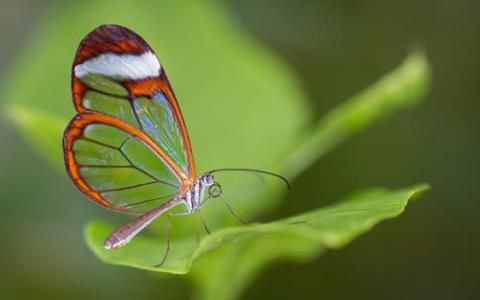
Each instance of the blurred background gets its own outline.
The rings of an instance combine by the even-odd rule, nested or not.
[[[315,199],[326,199],[323,204],[339,199],[347,192],[370,186],[402,187],[418,182],[429,182],[433,187],[422,200],[413,202],[401,217],[383,223],[345,248],[329,252],[319,259],[306,265],[279,263],[268,268],[244,294],[243,299],[477,299],[479,293],[480,248],[479,231],[480,194],[477,183],[480,177],[480,117],[479,84],[480,72],[477,56],[480,51],[479,2],[466,0],[388,1],[339,1],[229,0],[228,5],[240,22],[256,37],[283,57],[297,73],[303,83],[317,117],[368,85],[398,64],[411,46],[422,45],[427,51],[434,73],[432,89],[426,102],[418,107],[401,113],[356,136],[319,161],[294,182],[296,194],[283,203],[276,215],[283,216],[319,206],[307,195],[316,195]],[[189,297],[188,283],[172,277],[157,278],[146,272],[103,264],[88,250],[80,234],[85,222],[93,217],[104,218],[110,215],[92,205],[80,205],[84,200],[73,188],[66,175],[54,170],[33,151],[19,135],[17,129],[2,117],[0,121],[0,237],[0,299],[152,299],[184,299]],[[54,1],[0,0],[0,80],[15,56],[27,43],[38,20],[47,14]]]

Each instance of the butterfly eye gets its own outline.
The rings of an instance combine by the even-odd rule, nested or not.
[[[208,186],[210,186],[214,183],[214,179],[213,175],[209,174],[211,173],[207,173],[203,175],[201,179],[204,184]]]
[[[209,196],[215,198],[219,197],[222,193],[222,189],[220,185],[216,182],[210,186],[208,190]]]

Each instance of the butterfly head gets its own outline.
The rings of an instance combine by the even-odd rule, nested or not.
[[[200,179],[203,185],[207,186],[211,186],[214,182],[214,176],[210,173],[208,172],[204,174],[200,177]]]
[[[211,198],[215,198],[219,197],[222,193],[222,189],[220,184],[219,183],[215,181],[214,176],[209,172],[208,172],[204,174],[199,178],[204,186],[208,186],[208,196]]]

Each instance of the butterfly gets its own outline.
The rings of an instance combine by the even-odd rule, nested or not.
[[[73,102],[77,114],[69,123],[63,135],[63,147],[66,170],[77,189],[103,207],[120,212],[140,215],[114,230],[104,243],[103,248],[110,249],[122,247],[160,215],[178,205],[183,205],[186,210],[167,215],[186,215],[197,211],[211,199],[219,197],[223,200],[221,187],[214,177],[214,173],[224,171],[246,171],[275,176],[289,184],[285,178],[277,174],[261,170],[241,168],[227,168],[211,170],[198,176],[196,172],[193,153],[187,129],[177,99],[164,70],[152,48],[137,34],[123,26],[106,24],[97,27],[82,40],[75,55],[71,75],[71,86]],[[167,238],[167,249],[160,266],[166,260],[169,248],[169,238]],[[231,212],[236,216],[227,202],[223,201]]]

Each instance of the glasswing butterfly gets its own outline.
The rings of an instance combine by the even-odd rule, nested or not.
[[[212,198],[220,197],[233,215],[239,219],[222,196],[221,186],[214,180],[213,173],[223,171],[246,171],[275,176],[282,180],[289,186],[288,181],[280,175],[255,169],[235,168],[214,169],[197,177],[192,149],[184,120],[178,103],[165,72],[151,47],[138,35],[129,29],[118,25],[102,25],[90,32],[80,43],[73,62],[71,77],[72,100],[77,114],[68,124],[63,137],[64,160],[67,172],[77,188],[85,195],[106,208],[119,212],[131,213],[141,215],[114,230],[104,243],[104,248],[112,249],[124,246],[138,233],[160,215],[178,205],[185,205],[185,211],[167,214],[186,215],[197,211]],[[169,221],[167,227],[167,247],[164,258],[159,265],[163,264],[169,252]]]

